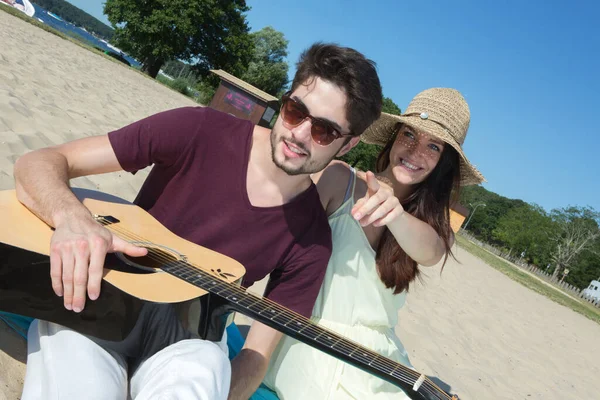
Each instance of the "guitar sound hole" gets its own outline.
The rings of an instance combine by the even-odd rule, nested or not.
[[[123,261],[127,266],[132,268],[134,273],[152,273],[161,272],[161,266],[182,259],[182,257],[173,253],[172,251],[166,251],[155,246],[150,246],[137,243],[133,243],[137,246],[146,248],[148,251],[147,255],[139,257],[134,257],[121,253],[117,253],[117,257]]]

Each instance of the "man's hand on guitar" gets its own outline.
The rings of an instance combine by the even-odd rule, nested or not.
[[[93,301],[99,297],[105,257],[108,252],[122,252],[130,256],[135,257],[146,255],[148,251],[144,248],[135,246],[114,235],[108,230],[93,220],[90,216],[76,218],[72,216],[63,220],[57,225],[51,240],[50,249],[51,277],[53,289],[58,296],[63,296],[65,309],[81,312],[85,306],[86,292]]]

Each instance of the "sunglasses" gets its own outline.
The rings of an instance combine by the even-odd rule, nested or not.
[[[311,136],[314,142],[322,146],[327,146],[337,139],[346,136],[354,136],[351,134],[343,134],[330,123],[312,116],[307,111],[305,107],[290,97],[290,92],[288,92],[282,96],[281,114],[284,125],[288,128],[296,127],[302,123],[308,118],[311,122]]]

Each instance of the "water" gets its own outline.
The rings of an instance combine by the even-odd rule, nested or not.
[[[36,4],[33,4],[35,12],[34,18],[55,29],[64,33],[77,35],[86,41],[101,49],[122,55],[133,66],[140,66],[140,63],[128,55],[116,48],[111,48],[105,40],[95,37],[95,36],[83,29],[63,20],[58,16],[54,17],[48,14],[47,10],[44,9]]]

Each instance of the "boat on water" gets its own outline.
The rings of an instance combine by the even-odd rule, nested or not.
[[[49,11],[46,11],[48,15],[49,15],[54,18],[60,21],[64,22],[64,20],[60,17],[57,15]]]
[[[0,0],[3,4],[6,4],[10,6],[23,12],[30,17],[33,17],[35,13],[35,9],[31,2],[28,0]]]
[[[107,46],[108,47],[112,50],[120,54],[123,54],[123,51],[115,46],[114,46],[111,44],[107,42],[105,42]]]

